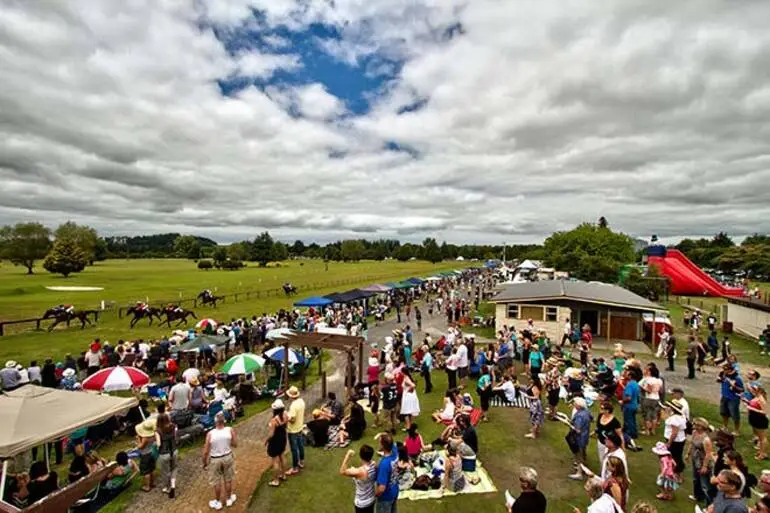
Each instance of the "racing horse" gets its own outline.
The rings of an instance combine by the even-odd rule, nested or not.
[[[90,325],[96,322],[98,311],[96,310],[72,310],[70,311],[58,309],[50,309],[44,314],[43,319],[53,318],[53,323],[49,326],[48,331],[51,331],[58,325],[66,322],[67,327],[69,327],[72,320],[79,320],[81,323],[81,329],[85,328],[86,324]],[[89,318],[92,314],[94,318],[93,323]]]
[[[199,303],[204,306],[209,304],[216,308],[218,301],[224,301],[226,296],[220,296],[212,294],[210,291],[206,290],[201,292],[196,298]]]
[[[290,296],[296,294],[297,294],[298,290],[296,287],[291,284],[291,283],[287,282],[282,285],[282,287],[286,296]]]
[[[188,317],[192,317],[194,319],[198,319],[194,312],[183,308],[173,307],[169,307],[162,311],[162,315],[166,315],[166,323],[170,329],[172,322],[177,321],[176,327],[180,326],[183,324],[187,324],[188,320]]]
[[[156,317],[160,323],[162,320],[161,316],[163,312],[158,308],[148,306],[141,308],[138,306],[132,306],[126,310],[127,315],[132,315],[133,317],[130,323],[130,327],[133,328],[141,319],[149,319],[149,325],[152,326],[153,317]]]

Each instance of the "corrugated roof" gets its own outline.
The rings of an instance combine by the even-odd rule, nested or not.
[[[501,291],[489,301],[496,303],[538,301],[553,299],[567,299],[592,303],[620,306],[632,309],[649,311],[666,309],[624,288],[615,285],[598,282],[589,282],[569,280],[550,280],[513,284],[503,286]]]

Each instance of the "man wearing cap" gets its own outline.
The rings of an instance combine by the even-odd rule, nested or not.
[[[718,379],[721,385],[720,411],[723,421],[723,426],[727,429],[728,421],[732,418],[735,429],[735,433],[739,433],[740,429],[740,397],[744,390],[744,383],[732,364],[726,362],[723,366],[723,370]]]
[[[299,391],[296,386],[291,386],[285,394],[292,400],[287,413],[289,420],[287,424],[287,430],[292,460],[292,468],[285,474],[290,476],[298,474],[304,467],[304,436],[302,432],[304,426],[305,408],[305,402],[300,396]]]
[[[21,375],[17,369],[17,362],[10,360],[6,362],[4,369],[0,370],[0,379],[2,382],[2,389],[5,391],[12,391],[19,387],[21,383]]]
[[[691,421],[691,416],[689,404],[685,398],[683,389],[680,387],[674,387],[671,392],[675,401],[677,401],[681,408],[682,414],[687,421]]]
[[[232,449],[237,447],[237,440],[235,431],[230,427],[226,427],[224,412],[220,411],[215,415],[215,428],[207,433],[203,451],[203,468],[209,470],[209,484],[214,487],[215,498],[209,502],[209,508],[216,510],[221,510],[223,506],[221,500],[223,482],[226,499],[225,505],[230,508],[237,498],[232,489],[232,484],[235,474],[235,464]]]

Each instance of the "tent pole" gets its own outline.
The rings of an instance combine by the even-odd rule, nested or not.
[[[47,471],[50,472],[50,456],[49,451],[50,453],[50,447],[49,443],[44,444],[45,454],[45,459]]]
[[[8,465],[8,459],[3,460],[2,472],[2,476],[0,479],[0,501],[4,497]]]

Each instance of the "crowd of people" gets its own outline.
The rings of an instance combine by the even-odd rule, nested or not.
[[[770,471],[754,477],[734,442],[741,432],[742,404],[756,443],[755,461],[767,460],[767,402],[759,371],[749,368],[744,375],[727,339],[716,345],[716,319],[688,315],[686,330],[688,377],[694,379],[706,364],[720,364],[719,384],[722,427],[715,429],[705,418],[693,415],[682,387],[667,387],[665,373],[675,373],[676,335],[662,331],[659,356],[669,364],[662,370],[655,360],[644,363],[620,344],[609,354],[594,357],[592,329],[564,319],[562,339],[554,342],[531,320],[523,327],[503,326],[493,343],[481,344],[461,327],[495,281],[479,274],[424,284],[415,295],[393,295],[372,304],[291,311],[239,319],[218,328],[228,341],[220,356],[214,348],[199,347],[194,361],[184,361],[173,350],[174,345],[195,340],[196,333],[175,334],[179,339],[109,343],[96,340],[77,359],[69,355],[56,364],[52,358],[24,367],[10,360],[0,372],[4,390],[12,390],[27,383],[76,391],[84,378],[107,366],[131,364],[159,376],[164,393],[155,413],[144,411],[130,424],[136,435],[136,449],[116,454],[117,468],[106,478],[104,489],[119,491],[135,475],[141,476],[143,489],[151,490],[158,482],[171,499],[175,496],[179,412],[212,413],[209,406],[238,396],[249,384],[242,376],[235,384],[215,372],[217,363],[232,351],[265,350],[272,343],[267,333],[276,328],[311,330],[324,326],[345,328],[348,333],[368,337],[367,315],[373,314],[378,323],[392,311],[400,327],[382,340],[370,340],[372,351],[367,355],[366,378],[344,402],[331,392],[326,403],[309,411],[297,387],[287,387],[284,399],[273,400],[264,449],[273,462],[272,488],[304,472],[306,446],[337,448],[362,439],[369,428],[377,430],[376,447],[366,444],[345,453],[338,471],[355,482],[355,511],[395,512],[400,492],[435,488],[459,493],[469,485],[480,446],[479,435],[485,421],[494,421],[491,405],[528,408],[529,429],[521,437],[538,444],[544,429],[563,429],[573,463],[568,479],[584,481],[589,513],[654,512],[654,503],[634,501],[627,451],[643,451],[644,439],[659,465],[657,501],[675,500],[684,486],[684,472],[689,466],[692,476],[690,499],[712,513],[748,513],[752,488],[764,494],[770,493]],[[208,505],[216,511],[236,502],[234,449],[238,442],[235,431],[226,424],[235,413],[224,407],[212,414],[213,424],[206,434],[202,459],[215,495]],[[56,489],[57,476],[35,461],[27,472],[17,472],[8,501],[21,506]],[[512,513],[546,512],[547,499],[538,488],[538,471],[528,466],[519,469],[520,496],[507,505]],[[69,479],[79,479],[107,464],[94,452],[75,444]],[[421,406],[421,395],[434,393],[433,375],[441,370],[447,376],[441,409],[426,412]],[[423,316],[446,316],[447,328],[438,338],[422,331]],[[418,429],[426,421],[442,425],[440,436],[427,443]],[[750,510],[770,513],[770,495],[764,495]],[[600,466],[589,469],[588,449],[594,439]],[[60,463],[63,444],[54,444]],[[700,337],[707,330],[708,342]]]

